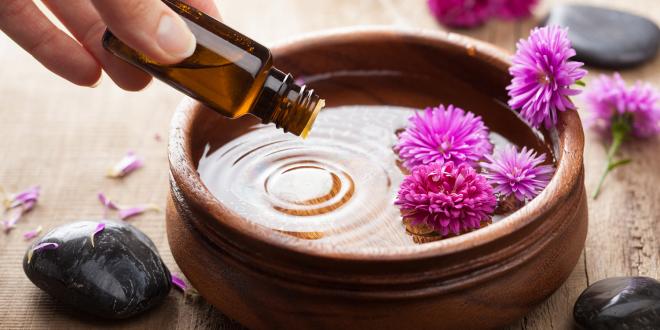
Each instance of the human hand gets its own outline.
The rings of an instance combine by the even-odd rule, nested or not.
[[[117,85],[124,89],[134,91],[143,89],[151,80],[151,76],[107,52],[100,41],[107,26],[115,35],[128,45],[156,61],[166,64],[176,63],[191,55],[195,46],[195,38],[180,17],[159,0],[43,0],[43,2],[71,33],[74,38],[57,28],[40,10],[32,0],[3,0],[0,6],[0,29],[52,72],[78,85],[87,86],[96,86],[101,76],[101,69],[105,71]],[[212,0],[187,0],[186,2],[212,16],[218,17],[218,12]]]

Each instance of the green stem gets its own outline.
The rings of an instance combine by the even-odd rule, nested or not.
[[[618,120],[611,126],[613,141],[607,153],[607,163],[604,171],[600,178],[598,185],[592,197],[596,199],[600,192],[603,184],[608,174],[616,168],[632,162],[630,159],[615,161],[614,158],[628,134],[630,127],[624,120]]]

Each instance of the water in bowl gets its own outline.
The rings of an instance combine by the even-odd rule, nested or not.
[[[352,245],[378,247],[414,244],[412,238],[407,234],[398,208],[393,204],[399,186],[405,175],[393,147],[397,140],[397,135],[407,124],[408,119],[416,109],[388,106],[343,106],[322,111],[308,140],[284,134],[270,125],[254,125],[244,133],[213,150],[208,147],[199,161],[198,170],[203,181],[216,198],[234,212],[265,227],[303,239],[321,240],[347,248]],[[511,142],[493,131],[490,138],[497,148]],[[503,216],[495,216],[495,222]]]

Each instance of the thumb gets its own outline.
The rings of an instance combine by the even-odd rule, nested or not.
[[[196,41],[194,36],[187,27],[182,18],[170,9],[160,0],[92,0],[93,4],[108,27],[116,36],[129,46],[158,62],[165,64],[174,64],[193,54],[196,46]]]
[[[186,3],[195,8],[216,19],[221,20],[220,14],[218,9],[215,4],[214,0],[185,0]]]

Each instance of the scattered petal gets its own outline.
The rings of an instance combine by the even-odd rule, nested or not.
[[[105,194],[101,192],[101,193],[98,194],[98,198],[101,203],[107,208],[109,209],[116,210],[118,209],[117,205],[112,202]]]
[[[171,281],[173,285],[179,289],[184,292],[187,290],[187,285],[185,281],[181,278],[174,274],[171,274]]]
[[[132,217],[136,216],[148,211],[155,211],[159,212],[160,208],[153,204],[145,204],[134,206],[122,206],[114,202],[103,193],[99,193],[98,198],[101,203],[105,207],[104,216],[107,220],[108,216],[108,211],[118,211],[120,219],[125,220]]]
[[[21,219],[23,214],[24,214],[24,210],[23,207],[17,207],[11,209],[7,212],[8,216],[4,221],[3,219],[3,225],[5,233],[9,233],[15,226],[17,222]]]
[[[4,204],[6,209],[10,209],[7,213],[7,218],[3,222],[3,226],[6,233],[13,229],[16,224],[22,217],[26,213],[32,210],[36,205],[39,199],[41,191],[40,186],[33,186],[21,192],[17,193],[5,198]]]
[[[42,243],[38,245],[31,249],[28,253],[28,258],[27,262],[30,263],[31,260],[34,253],[43,250],[53,250],[58,248],[60,244],[52,242],[48,242],[46,243]]]
[[[127,155],[108,171],[108,177],[115,178],[120,178],[125,176],[140,168],[144,165],[142,159],[136,156],[134,152],[130,151]]]
[[[35,200],[30,200],[21,204],[23,211],[22,213],[26,213],[32,210],[36,205],[37,201]]]
[[[162,137],[159,133],[155,133],[154,136],[154,140],[158,142],[161,142],[162,141]]]
[[[104,218],[108,219],[108,211],[111,210],[118,210],[119,208],[116,204],[103,193],[102,192],[98,194],[98,198],[101,203],[104,207]]]
[[[105,229],[105,223],[99,223],[94,231],[91,233],[90,238],[90,240],[93,248],[95,245],[95,244],[94,240],[96,235]]]
[[[6,208],[12,208],[20,206],[25,206],[26,212],[32,209],[37,202],[40,196],[41,190],[39,186],[33,186],[24,191],[11,195],[10,197],[5,199],[5,204]]]
[[[148,204],[150,205],[141,205],[133,207],[124,208],[119,210],[119,215],[122,220],[126,220],[132,217],[137,216],[148,211],[154,211],[159,212],[160,210],[159,206]]]
[[[38,228],[25,232],[23,235],[24,239],[27,241],[31,240],[39,236],[43,229],[43,227],[41,226],[36,227]]]

